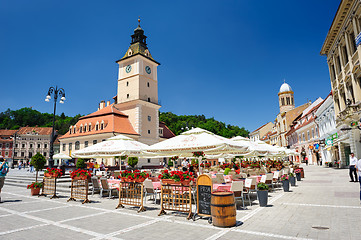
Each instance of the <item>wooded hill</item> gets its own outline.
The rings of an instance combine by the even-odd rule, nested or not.
[[[170,112],[166,112],[164,113],[160,113],[159,120],[164,122],[172,132],[178,135],[182,132],[186,131],[187,126],[189,130],[193,127],[199,127],[207,130],[224,137],[230,138],[234,136],[248,136],[249,132],[246,129],[231,125],[227,125],[212,118],[207,118],[203,115],[181,115],[179,116]],[[28,126],[32,127],[36,126],[43,127],[52,127],[52,114],[40,112],[31,108],[22,108],[18,110],[11,110],[9,109],[0,113],[0,129],[18,129],[24,126]],[[70,126],[75,124],[81,116],[80,114],[73,117],[66,116],[62,112],[60,115],[56,115],[55,120],[55,128],[59,134],[65,134],[68,130]]]

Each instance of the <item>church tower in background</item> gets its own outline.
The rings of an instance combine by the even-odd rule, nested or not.
[[[291,88],[290,85],[284,82],[281,86],[278,94],[279,98],[279,101],[280,113],[289,111],[295,108],[294,97],[294,93]]]

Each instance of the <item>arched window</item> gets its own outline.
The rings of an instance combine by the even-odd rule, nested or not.
[[[285,103],[284,98],[281,98],[281,104],[282,106],[286,104]]]
[[[150,98],[148,96],[148,102],[150,102]]]
[[[286,104],[289,105],[290,105],[290,98],[288,97],[286,97]]]
[[[85,133],[87,130],[87,124],[86,123],[83,129]]]
[[[80,148],[80,143],[81,142],[77,141],[75,143],[75,150],[79,150]]]
[[[88,127],[88,131],[91,131],[91,122]]]

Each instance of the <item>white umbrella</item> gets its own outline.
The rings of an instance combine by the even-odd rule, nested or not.
[[[199,128],[195,128],[177,136],[155,144],[148,147],[147,150],[149,152],[156,153],[164,155],[175,155],[183,157],[192,157],[194,152],[199,152],[203,151],[207,155],[213,155],[222,153],[226,153],[230,151],[241,151],[244,153],[248,151],[247,146],[240,146],[231,142],[229,139],[222,137],[203,129]]]
[[[89,158],[95,158],[99,157],[104,158],[108,158],[118,156],[122,156],[126,155],[131,156],[141,156],[147,154],[143,150],[149,146],[126,136],[122,135],[118,135],[113,137],[109,138],[105,141],[96,144],[80,150],[74,152],[73,155],[74,157]]]
[[[63,153],[59,153],[54,155],[53,154],[53,159],[71,159],[73,158],[68,155]]]

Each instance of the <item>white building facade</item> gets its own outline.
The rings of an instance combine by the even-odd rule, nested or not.
[[[319,131],[320,149],[320,153],[323,166],[327,162],[335,163],[339,161],[338,152],[338,147],[337,149],[333,141],[337,138],[336,117],[335,119],[334,105],[333,101],[332,94],[329,94],[322,104],[315,113],[316,118],[315,121],[318,127]]]

